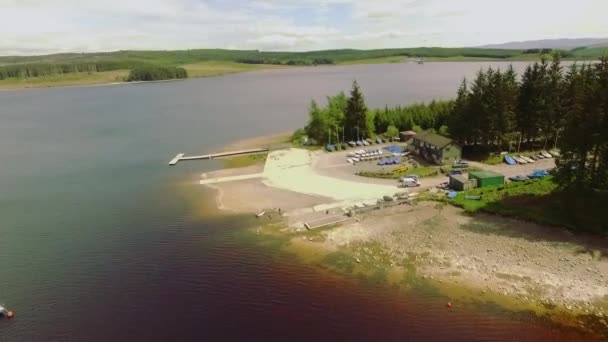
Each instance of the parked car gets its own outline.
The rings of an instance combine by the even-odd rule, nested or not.
[[[467,168],[469,165],[468,161],[462,160],[457,160],[459,161],[455,161],[453,165],[454,168]]]
[[[447,174],[448,176],[455,175],[461,175],[463,174],[462,170],[457,169],[455,170],[450,170]]]
[[[404,178],[401,179],[401,186],[405,188],[412,187],[417,187],[421,186],[421,183],[416,180],[417,179],[404,177]]]
[[[411,178],[417,181],[418,181],[418,176],[414,174],[409,174],[411,175],[407,175],[401,178]]]

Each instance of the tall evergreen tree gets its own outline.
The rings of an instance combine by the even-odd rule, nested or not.
[[[564,125],[564,113],[563,104],[565,92],[564,87],[563,73],[559,54],[555,53],[551,64],[548,71],[547,80],[546,99],[547,97],[546,112],[542,119],[541,129],[542,129],[545,138],[544,147],[546,148],[549,140],[555,141],[558,137],[559,131]]]
[[[447,124],[449,133],[454,139],[458,140],[460,144],[465,144],[468,138],[472,137],[472,132],[471,127],[466,120],[469,112],[469,91],[466,79],[463,79],[457,93],[457,97],[455,101],[454,106],[448,118]]]
[[[351,92],[346,105],[345,117],[346,133],[350,139],[359,139],[368,132],[367,108],[365,101],[358,84],[356,80],[353,83]]]

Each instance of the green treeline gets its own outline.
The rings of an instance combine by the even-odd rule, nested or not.
[[[104,61],[105,62],[59,63],[39,63],[17,64],[11,64],[0,67],[0,80],[11,78],[25,78],[49,76],[85,72],[98,72],[132,68],[139,64],[131,61]]]
[[[602,57],[597,64],[574,64],[567,71],[562,67],[559,55],[555,54],[551,62],[545,59],[528,66],[519,79],[511,66],[505,71],[490,69],[480,71],[471,83],[464,79],[458,90],[455,101],[445,101],[401,107],[368,110],[358,85],[354,83],[349,97],[342,93],[328,98],[328,105],[321,109],[313,100],[309,110],[309,120],[304,132],[321,144],[371,138],[380,133],[392,138],[399,130],[412,129],[416,131],[432,129],[459,141],[467,150],[496,151],[558,147],[562,155],[554,178],[562,188],[608,190],[608,57]]]
[[[134,81],[151,81],[160,80],[179,79],[183,79],[188,77],[187,71],[183,68],[179,67],[172,67],[149,65],[139,66],[131,70],[127,79],[129,82]]]
[[[556,53],[551,63],[545,59],[527,67],[519,82],[512,68],[503,71],[489,69],[478,73],[474,81],[469,84],[466,80],[460,86],[453,110],[448,119],[449,134],[463,145],[486,148],[491,150],[518,149],[521,145],[543,148],[558,146],[563,154],[556,178],[562,186],[569,187],[575,185],[579,188],[591,188],[608,190],[608,58],[604,57],[596,64],[573,64],[568,70],[564,70]]]
[[[416,104],[404,107],[398,106],[391,108],[387,106],[383,109],[368,109],[358,84],[355,80],[349,97],[342,93],[328,97],[326,107],[320,107],[313,99],[309,109],[309,121],[304,130],[309,137],[321,144],[342,142],[367,138],[374,138],[378,135],[383,135],[390,138],[397,136],[400,131],[413,129],[418,131],[430,129],[447,134],[447,120],[454,105],[454,101],[433,101],[427,104]]]
[[[246,57],[237,59],[234,61],[238,63],[253,64],[261,64],[284,65],[331,65],[335,64],[335,61],[329,58],[298,59],[291,59],[285,60],[268,58],[258,57]]]

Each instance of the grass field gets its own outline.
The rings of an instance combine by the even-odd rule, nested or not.
[[[603,234],[608,233],[608,212],[605,204],[608,199],[608,195],[604,194],[590,193],[560,192],[551,177],[521,182],[514,182],[503,185],[474,189],[459,193],[455,199],[449,202],[460,207],[471,213],[484,212],[522,219],[528,221],[539,223],[566,227],[573,230],[590,231]],[[466,200],[466,195],[478,195],[482,196],[481,200]]]
[[[265,163],[267,156],[266,152],[262,154],[255,154],[239,156],[227,158],[222,159],[224,168],[239,168]]]
[[[407,63],[410,59],[404,56],[387,56],[389,57],[384,57],[364,59],[352,60],[343,61],[338,63],[340,65],[346,65],[367,64],[377,64],[400,63]]]
[[[115,70],[111,71],[90,73],[79,73],[41,77],[20,79],[21,78],[11,78],[0,80],[0,89],[11,89],[34,88],[48,87],[69,86],[91,85],[96,84],[104,84],[118,82],[124,82],[129,73],[129,70]]]
[[[201,62],[182,65],[182,67],[186,69],[190,78],[202,77],[217,76],[226,74],[244,72],[262,70],[276,69],[287,68],[287,66],[252,64],[248,64],[225,61],[204,61],[206,62]]]
[[[406,165],[402,165],[395,167],[391,172],[360,172],[356,174],[364,177],[374,178],[389,179],[398,179],[401,177],[412,174],[418,176],[419,178],[430,177],[435,176],[440,174],[440,168],[430,166],[413,168]]]

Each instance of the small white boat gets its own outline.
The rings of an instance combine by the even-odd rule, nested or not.
[[[522,164],[527,164],[527,162],[523,159],[522,159],[519,157],[512,156],[514,157],[512,157],[517,163]]]
[[[560,157],[560,153],[556,150],[552,150],[548,152],[550,153],[550,154],[555,157]]]
[[[265,214],[265,210],[262,211],[257,213],[256,216],[256,217],[260,217],[264,215]]]
[[[541,151],[540,154],[546,158],[552,158],[553,156],[546,151]]]
[[[354,161],[350,158],[349,159],[348,157],[347,162],[352,165],[353,163],[354,165]]]
[[[529,163],[534,163],[534,160],[526,156],[521,155],[520,158],[524,160]]]

